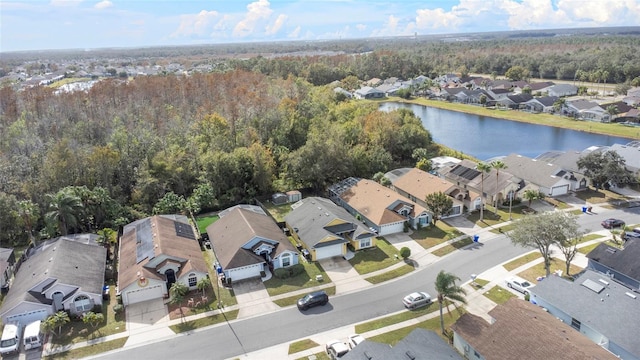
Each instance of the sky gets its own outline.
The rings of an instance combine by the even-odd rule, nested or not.
[[[379,0],[163,0],[0,0],[0,52],[57,49],[90,49],[110,47],[139,47],[300,40],[318,40],[410,35],[453,34],[458,33],[518,30],[620,26],[640,26],[640,0]]]

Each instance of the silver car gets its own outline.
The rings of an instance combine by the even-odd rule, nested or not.
[[[511,277],[506,279],[506,283],[509,288],[513,289],[522,293],[526,295],[529,294],[529,289],[535,286],[536,285],[532,284],[526,280],[523,279],[518,277]]]
[[[403,298],[403,302],[404,306],[408,309],[415,309],[420,307],[429,305],[432,302],[431,297],[428,293],[424,292],[415,292],[408,295]]]

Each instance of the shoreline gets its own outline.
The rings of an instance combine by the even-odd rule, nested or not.
[[[563,116],[548,114],[533,114],[516,110],[501,111],[473,105],[453,103],[437,100],[432,100],[421,98],[414,98],[409,100],[393,97],[377,100],[374,102],[395,102],[420,105],[481,116],[491,117],[496,119],[520,122],[553,127],[572,130],[596,134],[614,136],[628,139],[629,141],[640,140],[640,127],[635,128],[635,132],[628,127],[615,123],[606,123],[581,120],[576,120]],[[513,114],[516,116],[508,116],[508,114]]]

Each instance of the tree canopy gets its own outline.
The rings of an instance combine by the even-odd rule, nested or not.
[[[580,170],[584,170],[584,175],[591,179],[593,185],[596,189],[607,188],[612,184],[623,186],[632,183],[637,183],[638,179],[633,176],[632,172],[627,169],[625,163],[625,159],[620,156],[616,151],[593,151],[588,154],[578,159],[577,164]]]

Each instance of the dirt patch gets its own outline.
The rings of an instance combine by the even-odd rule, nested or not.
[[[203,298],[201,290],[195,290],[188,293],[180,304],[173,304],[171,303],[167,304],[169,316],[171,320],[178,319],[182,316],[188,316],[216,309],[216,297],[211,288],[205,290],[205,297]]]

